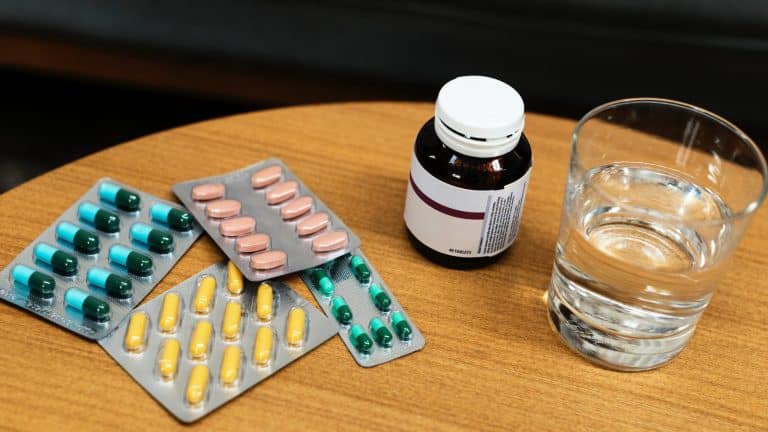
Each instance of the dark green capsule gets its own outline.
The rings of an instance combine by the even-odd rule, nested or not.
[[[89,284],[103,289],[109,296],[122,299],[132,297],[132,284],[131,280],[105,270],[100,268],[94,267],[88,271],[86,279]]]
[[[320,268],[317,268],[310,270],[309,276],[312,283],[317,290],[324,296],[329,296],[333,294],[334,290],[334,286],[333,282],[328,274],[324,269]]]
[[[192,229],[192,217],[189,212],[177,209],[162,203],[155,203],[150,209],[150,215],[152,220],[158,222],[166,224],[171,228],[177,231],[188,231]]]
[[[74,249],[82,253],[89,254],[93,254],[99,252],[99,241],[98,236],[90,232],[67,222],[63,222],[58,225],[56,230],[57,234],[57,238],[72,245]]]
[[[346,302],[343,297],[336,296],[332,300],[332,313],[339,323],[346,325],[352,321],[353,317],[352,311]]]
[[[138,276],[147,276],[153,273],[153,267],[152,260],[150,257],[127,248],[121,245],[115,245],[110,248],[109,255],[110,261],[126,268],[131,273]]]
[[[371,352],[373,346],[373,342],[366,332],[362,326],[358,324],[354,324],[350,329],[348,333],[350,340],[355,347],[360,353],[367,354]]]
[[[355,255],[350,260],[350,267],[354,275],[360,283],[365,284],[369,283],[371,278],[371,274],[370,270],[363,259],[359,256]]]
[[[34,254],[36,259],[49,265],[50,265],[54,272],[64,276],[70,276],[77,273],[78,260],[73,256],[54,247],[44,243],[40,243],[34,247]]]
[[[115,214],[106,210],[101,209],[93,204],[87,203],[82,203],[78,210],[79,218],[91,224],[99,230],[106,233],[114,233],[120,230],[120,218]]]
[[[65,302],[67,306],[79,311],[87,318],[99,322],[104,322],[110,320],[110,309],[107,303],[97,298],[90,295],[83,291],[76,288],[70,288],[65,294]]]
[[[101,200],[109,203],[124,211],[133,212],[139,210],[140,206],[140,197],[136,193],[111,183],[106,182],[101,184],[99,191],[99,195]]]
[[[159,253],[167,253],[173,250],[173,237],[171,233],[163,230],[157,229],[143,223],[136,223],[131,226],[130,233],[132,239],[141,243],[148,247],[151,251]]]
[[[370,329],[373,336],[376,341],[380,346],[385,347],[391,347],[393,343],[393,336],[392,334],[381,319],[375,316],[370,322]]]
[[[410,340],[412,336],[412,330],[404,315],[401,311],[397,311],[392,313],[391,321],[395,332],[401,340]]]
[[[15,283],[28,287],[32,295],[43,299],[48,299],[53,298],[55,286],[55,280],[50,276],[23,265],[16,265],[12,271],[12,276]]]
[[[389,297],[385,291],[380,288],[377,284],[372,284],[369,288],[369,293],[372,300],[374,304],[380,311],[385,312],[389,311],[391,306],[391,301]]]

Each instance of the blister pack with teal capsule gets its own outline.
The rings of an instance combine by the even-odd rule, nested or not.
[[[109,333],[157,284],[166,275],[203,231],[183,206],[164,200],[112,179],[104,178],[99,180],[67,209],[8,265],[0,273],[0,298],[27,310],[87,338],[98,339]]]

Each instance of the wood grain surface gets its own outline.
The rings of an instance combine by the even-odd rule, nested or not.
[[[300,107],[259,112],[204,122],[152,135],[102,151],[43,175],[0,196],[0,266],[4,266],[100,177],[108,176],[170,200],[172,183],[234,170],[268,157],[280,157],[361,237],[365,251],[428,340],[424,351],[372,369],[358,367],[337,337],[190,427],[211,430],[439,430],[462,429],[503,430],[765,430],[768,426],[768,288],[765,275],[768,265],[768,219],[765,207],[757,214],[728,274],[699,325],[692,342],[675,361],[657,371],[625,374],[598,368],[567,349],[548,326],[544,296],[550,276],[566,173],[572,121],[532,114],[527,117],[526,132],[532,142],[535,164],[518,241],[498,263],[477,271],[450,271],[427,262],[408,244],[402,214],[413,140],[422,123],[432,115],[433,105],[412,103],[354,103]],[[0,428],[24,430],[167,430],[184,428],[132,380],[99,346],[10,305],[0,302]],[[203,236],[148,298],[159,294],[223,257],[211,241]],[[295,276],[288,282],[308,299],[312,297]]]

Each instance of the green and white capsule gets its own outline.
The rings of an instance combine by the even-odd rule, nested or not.
[[[162,203],[156,203],[150,207],[150,216],[153,221],[165,224],[174,230],[183,232],[191,230],[193,226],[192,220],[193,219],[189,212],[172,207]]]
[[[45,299],[49,299],[54,296],[55,280],[50,276],[23,265],[16,265],[12,271],[12,276],[15,283],[27,287],[34,296]]]
[[[62,222],[57,227],[56,232],[57,238],[61,241],[71,244],[76,251],[87,254],[96,254],[99,250],[99,241],[98,236],[86,230],[80,228],[68,222]]]
[[[159,253],[167,253],[173,250],[173,237],[171,233],[163,230],[157,229],[143,223],[136,223],[131,226],[130,231],[131,239],[143,244],[151,250],[151,251]]]
[[[120,230],[120,218],[115,214],[106,210],[102,209],[95,205],[90,203],[82,203],[78,209],[78,214],[80,219],[92,225],[99,230],[106,233],[114,233]]]
[[[65,304],[70,307],[82,313],[87,318],[99,322],[104,322],[110,320],[110,309],[107,303],[77,288],[70,288],[65,294]]]
[[[33,252],[36,259],[46,264],[50,265],[54,272],[64,276],[70,276],[77,273],[78,263],[77,259],[73,256],[52,246],[45,243],[40,243],[35,246]]]
[[[122,210],[132,212],[139,210],[140,206],[140,199],[139,195],[132,191],[128,190],[109,182],[103,182],[99,188],[99,196],[102,201],[109,203]]]
[[[86,277],[88,284],[100,288],[106,292],[109,296],[123,299],[132,297],[132,284],[131,280],[100,268],[91,268],[87,273]]]
[[[114,263],[123,267],[129,272],[137,276],[148,276],[152,274],[153,270],[153,263],[150,257],[130,249],[121,245],[113,245],[109,251],[109,258],[111,263]]]

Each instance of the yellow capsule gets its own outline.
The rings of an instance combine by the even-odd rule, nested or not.
[[[241,273],[235,264],[230,260],[227,265],[227,287],[229,292],[233,295],[238,295],[242,292],[243,288],[243,277]]]
[[[291,346],[299,346],[303,343],[305,329],[306,317],[305,311],[299,307],[295,307],[290,310],[288,317],[286,333],[286,342]]]
[[[186,392],[186,398],[188,403],[193,406],[199,405],[204,400],[207,390],[209,378],[209,370],[207,366],[203,365],[195,365],[192,369],[189,376]]]
[[[177,293],[169,293],[164,296],[159,321],[158,326],[160,332],[167,333],[171,333],[175,332],[178,322],[180,298]]]
[[[145,345],[145,339],[147,323],[147,315],[142,312],[137,312],[132,315],[129,322],[125,335],[124,346],[127,351],[135,352],[139,352],[143,350]]]
[[[267,366],[269,363],[272,356],[273,346],[273,334],[272,330],[269,326],[265,326],[258,329],[254,346],[253,358],[255,363],[259,366]]]
[[[180,342],[176,339],[169,339],[164,344],[158,359],[158,370],[160,375],[163,380],[168,381],[173,380],[176,374],[180,350]]]
[[[189,353],[192,359],[203,359],[207,356],[212,330],[212,324],[208,321],[199,321],[194,329],[190,340],[189,349]]]
[[[193,310],[195,313],[202,314],[207,314],[210,310],[214,295],[216,286],[216,281],[214,277],[210,276],[204,276],[200,282],[192,304]]]
[[[272,318],[273,308],[273,291],[271,286],[267,283],[261,283],[258,288],[257,292],[256,309],[257,317],[263,321],[268,321]]]
[[[237,380],[240,372],[241,364],[241,352],[239,347],[235,345],[229,345],[224,351],[221,364],[220,373],[220,377],[222,385],[227,386],[232,386]]]
[[[231,301],[226,305],[222,325],[222,333],[224,338],[228,340],[237,339],[240,330],[241,314],[241,304],[237,302]]]

